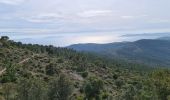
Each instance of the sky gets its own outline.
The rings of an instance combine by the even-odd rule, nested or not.
[[[146,33],[148,34],[170,32],[170,15],[169,11],[170,7],[170,0],[0,0],[0,35],[8,35],[12,39],[26,43],[33,43],[44,44],[46,45],[51,44],[57,46],[66,46],[71,44],[80,43],[107,43],[112,42],[127,41],[132,39],[127,38],[121,35],[130,34],[141,34]],[[144,38],[152,38],[148,36]]]

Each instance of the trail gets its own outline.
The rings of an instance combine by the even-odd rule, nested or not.
[[[23,60],[18,63],[20,65],[29,60],[31,59],[29,58],[27,58]]]
[[[70,77],[74,80],[84,81],[82,80],[84,80],[82,76],[74,72],[67,70],[62,70],[62,73],[68,73]]]
[[[0,76],[3,75],[3,74],[6,70],[6,68],[4,68],[4,69],[0,71]]]
[[[33,58],[37,55],[39,54],[35,54],[30,57],[25,59],[24,59],[18,63],[20,65],[24,63],[25,62],[26,62],[32,58]],[[0,76],[1,76],[5,73],[7,69],[5,67],[4,69],[0,71]]]

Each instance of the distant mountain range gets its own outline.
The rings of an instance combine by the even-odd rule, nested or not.
[[[170,66],[170,37],[161,37],[163,38],[155,39],[144,39],[133,42],[123,42],[104,44],[90,44],[92,43],[86,44],[77,44],[69,46],[68,47],[76,50],[79,51],[91,52],[106,56],[112,58],[117,58],[126,60],[134,62],[142,63],[147,64],[153,66],[166,66],[166,67]]]
[[[161,40],[169,40],[170,42],[170,37],[162,37],[157,39]]]

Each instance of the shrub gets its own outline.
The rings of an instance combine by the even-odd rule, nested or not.
[[[101,92],[102,89],[103,91],[103,85],[104,85],[102,80],[100,80],[95,78],[91,78],[85,83],[84,87],[84,91],[86,96],[86,99],[91,99],[96,98],[94,99],[99,100]]]
[[[86,72],[82,72],[82,74],[81,74],[83,78],[86,78],[88,76],[88,72],[84,71]]]
[[[48,96],[49,96],[49,100],[68,100],[70,95],[71,95],[72,91],[72,84],[68,78],[64,75],[63,74],[56,80],[55,80],[50,84]]]

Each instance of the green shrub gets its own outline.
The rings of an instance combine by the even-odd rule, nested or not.
[[[73,89],[72,88],[72,84],[70,80],[63,74],[61,75],[60,76],[57,80],[55,80],[49,85],[50,87],[49,86],[49,90],[48,97],[49,95],[49,100],[69,100],[69,96],[71,95]]]
[[[88,76],[88,72],[84,71],[86,72],[82,72],[81,74],[83,78],[89,77]]]
[[[96,98],[94,99],[99,100],[102,89],[103,91],[104,85],[104,84],[102,80],[95,78],[89,78],[89,80],[85,83],[84,88],[85,96],[86,94],[86,99],[91,100],[92,98]]]

